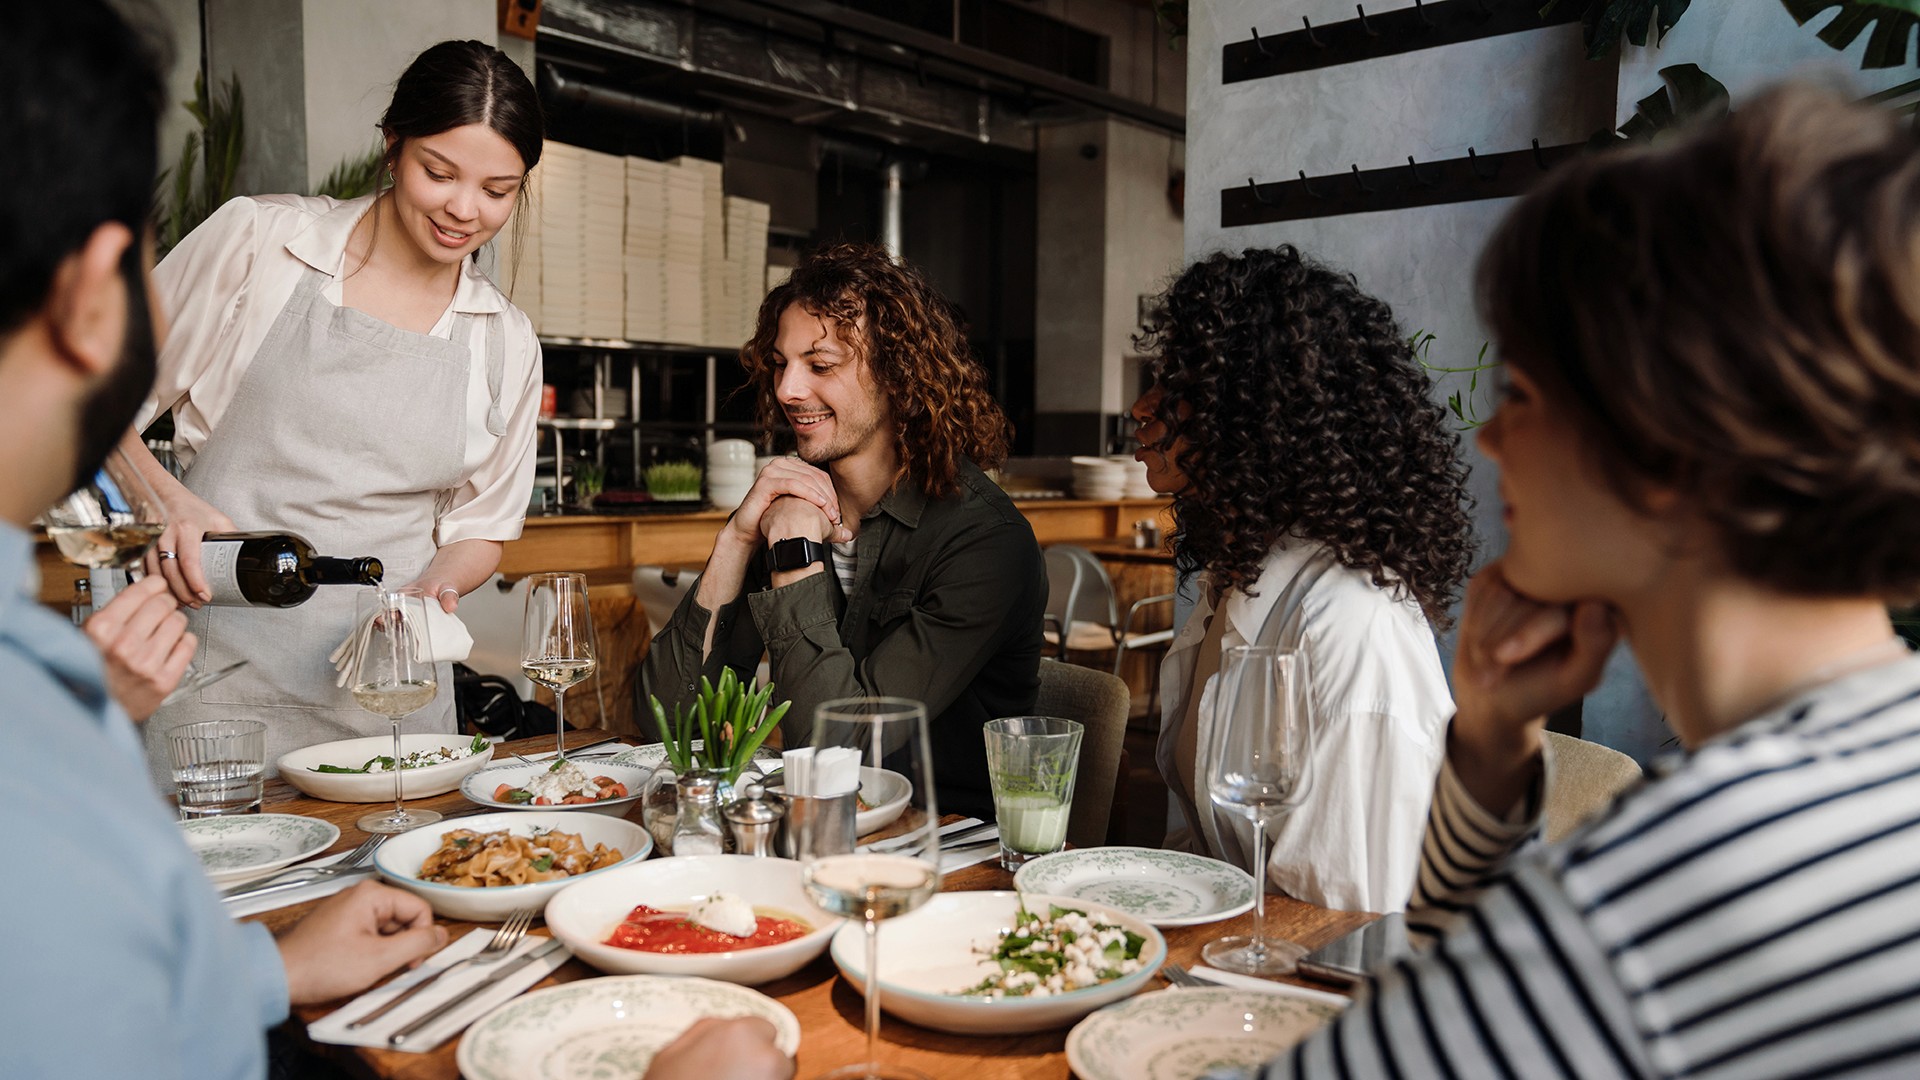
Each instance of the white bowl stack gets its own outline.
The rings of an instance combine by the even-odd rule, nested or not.
[[[1120,462],[1108,458],[1087,456],[1071,457],[1073,492],[1076,498],[1094,500],[1116,500],[1122,498],[1127,488],[1128,476]]]
[[[754,448],[750,441],[739,439],[721,439],[708,446],[706,476],[709,500],[715,509],[730,510],[741,504],[756,478]]]
[[[1125,479],[1123,498],[1133,500],[1157,499],[1158,495],[1148,483],[1148,473],[1146,464],[1129,456],[1116,456],[1108,459],[1119,464],[1123,471]]]

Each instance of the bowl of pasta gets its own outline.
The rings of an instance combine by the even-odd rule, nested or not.
[[[389,838],[374,854],[374,868],[385,881],[423,897],[441,917],[480,922],[500,921],[522,908],[543,909],[550,898],[568,885],[619,866],[644,860],[652,851],[652,840],[643,827],[625,820],[587,812],[554,810],[482,814],[424,826]]]

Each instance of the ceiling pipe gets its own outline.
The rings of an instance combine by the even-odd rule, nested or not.
[[[696,128],[714,132],[727,132],[737,140],[744,140],[745,133],[721,111],[694,108],[572,78],[562,74],[555,64],[541,64],[539,75],[541,95],[544,99],[590,110],[616,112],[645,123],[689,129]]]

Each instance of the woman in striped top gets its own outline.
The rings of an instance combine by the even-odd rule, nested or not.
[[[1809,88],[1785,88],[1665,149],[1600,154],[1561,170],[1515,208],[1483,255],[1479,294],[1507,365],[1511,389],[1480,443],[1501,468],[1510,547],[1469,584],[1454,675],[1457,706],[1408,922],[1434,942],[1423,954],[1378,973],[1374,989],[1326,1031],[1267,1066],[1261,1076],[1522,1078],[1920,1075],[1920,665],[1893,634],[1885,607],[1920,597],[1920,148],[1904,120]],[[1523,854],[1554,767],[1544,754],[1541,717],[1592,688],[1617,635],[1626,639],[1684,748],[1595,822],[1551,848]]]

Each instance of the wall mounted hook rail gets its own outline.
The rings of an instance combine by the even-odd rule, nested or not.
[[[1517,196],[1538,182],[1543,172],[1587,150],[1584,142],[1541,147],[1535,139],[1527,148],[1482,156],[1472,147],[1464,157],[1422,162],[1409,154],[1405,164],[1365,170],[1354,162],[1347,172],[1314,177],[1299,169],[1294,180],[1261,182],[1250,176],[1246,184],[1220,191],[1221,226],[1233,227],[1370,212],[1387,211]],[[1295,185],[1307,198],[1289,197]]]
[[[1543,17],[1535,3],[1512,0],[1491,5],[1482,0],[1416,0],[1414,7],[1367,14],[1362,3],[1355,6],[1358,18],[1316,26],[1303,15],[1300,30],[1263,36],[1251,28],[1249,39],[1224,45],[1222,52],[1222,82],[1233,83],[1340,65],[1451,44],[1577,22],[1581,5],[1559,2]]]

